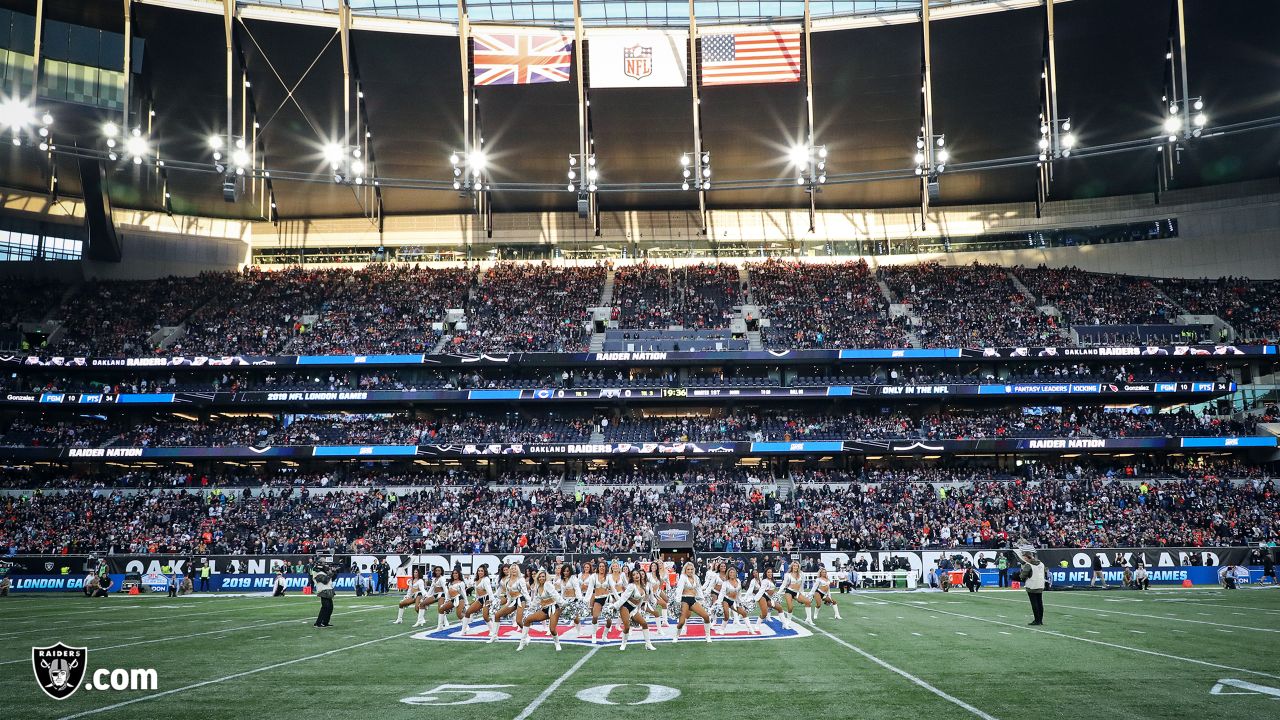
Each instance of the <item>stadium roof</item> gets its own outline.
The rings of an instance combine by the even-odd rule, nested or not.
[[[921,31],[908,2],[869,2],[816,2],[812,54],[816,137],[830,150],[830,180],[816,200],[821,208],[909,207],[919,202],[911,157],[920,122]],[[933,4],[953,11],[931,23],[935,131],[945,134],[953,159],[940,182],[938,204],[952,205],[1034,200],[1045,10],[1032,0]],[[1061,116],[1072,118],[1082,150],[1056,166],[1052,197],[1076,199],[1154,190],[1172,8],[1171,0],[1058,0],[1056,42]],[[350,56],[361,86],[386,214],[465,213],[471,204],[451,190],[448,155],[462,145],[462,80],[457,34],[449,34],[457,5],[438,0],[352,0],[352,12],[372,22],[353,24]],[[353,217],[368,213],[368,193],[348,186],[284,178],[326,174],[322,146],[337,136],[342,116],[342,57],[332,12],[338,0],[262,0],[300,10],[244,13],[237,34],[261,128],[261,141],[282,218]],[[1208,135],[1186,144],[1170,186],[1183,187],[1276,176],[1280,137],[1268,122],[1280,118],[1280,3],[1223,3],[1218,0],[1185,0],[1191,95],[1204,97],[1211,120]],[[225,53],[222,15],[192,10],[207,0],[137,0],[132,31],[146,42],[140,79],[155,107],[153,139],[172,162],[167,173],[173,213],[260,218],[259,203],[224,203],[218,173],[179,170],[177,159],[209,163],[208,136],[225,125]],[[713,152],[717,188],[706,196],[710,208],[805,207],[808,203],[787,163],[787,147],[802,141],[805,125],[804,84],[702,88],[704,145]],[[678,157],[692,148],[692,109],[688,88],[591,90],[591,123],[601,170],[601,209],[696,208],[696,194],[679,191]],[[476,93],[497,211],[572,210],[575,198],[563,185],[568,155],[577,151],[577,93],[574,83],[480,88]],[[583,0],[587,23],[667,25],[687,21],[686,3]],[[564,24],[572,17],[571,2],[471,2],[472,20]],[[124,163],[110,177],[116,206],[161,210],[164,188],[155,169]],[[119,1],[45,0],[45,19],[123,33]],[[62,102],[51,105],[60,144],[97,148],[107,110]],[[697,2],[700,24],[794,18],[802,2]],[[39,192],[47,189],[48,169],[33,148],[0,148],[0,185]],[[58,158],[61,192],[76,195],[79,182],[73,158]],[[34,15],[36,0],[0,0],[0,7]],[[1219,134],[1251,121],[1269,129]]]

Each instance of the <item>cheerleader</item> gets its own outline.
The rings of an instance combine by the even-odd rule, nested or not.
[[[833,608],[835,619],[842,620],[838,604],[830,591],[831,582],[826,567],[821,567],[816,580],[812,598],[813,604],[813,619],[817,620],[818,612],[824,604],[830,604]]]
[[[784,626],[790,630],[790,624],[778,600],[778,587],[774,579],[774,572],[772,568],[767,568],[762,576],[759,570],[753,571],[753,577],[748,590],[748,596],[758,607],[759,614],[757,624],[756,635],[761,632],[760,625],[768,620],[771,608],[777,611],[782,618]]]
[[[647,587],[648,595],[651,601],[648,607],[649,611],[656,616],[659,632],[669,626],[667,614],[670,601],[667,594],[668,588],[667,584],[662,578],[656,563],[651,563],[647,576]]]
[[[463,612],[461,636],[467,636],[471,617],[478,613],[486,625],[491,627],[492,623],[491,608],[492,600],[496,593],[496,588],[485,564],[477,567],[474,581],[472,585],[474,593],[474,600]]]
[[[641,570],[637,569],[630,572],[630,581],[624,585],[614,601],[612,609],[620,614],[622,625],[620,651],[625,650],[633,621],[641,628],[645,647],[648,650],[656,650],[651,642],[648,621],[643,609],[650,601],[649,585],[645,575]]]
[[[696,614],[702,618],[707,630],[705,639],[707,643],[711,643],[711,618],[699,600],[700,586],[692,562],[686,562],[676,587],[676,594],[681,604],[680,614],[673,638],[673,642],[677,642],[685,625],[691,614]]]
[[[448,581],[445,585],[444,593],[441,594],[438,606],[438,623],[437,630],[446,629],[450,626],[447,617],[450,612],[454,612],[459,621],[461,621],[463,608],[467,603],[467,585],[460,569],[455,568],[451,573]]]
[[[591,599],[592,638],[592,645],[598,641],[600,616],[604,614],[606,620],[605,635],[606,639],[612,624],[611,614],[604,611],[609,607],[614,585],[609,577],[607,564],[602,560],[596,563],[596,574],[592,575],[587,586],[587,597]]]
[[[448,580],[445,576],[443,567],[435,565],[432,569],[432,579],[425,581],[425,593],[420,597],[416,606],[417,614],[417,620],[415,627],[426,625],[426,610],[432,605],[437,605],[445,595]],[[437,630],[442,629],[441,621],[438,613]],[[448,627],[447,618],[443,623],[443,629]]]
[[[799,562],[793,562],[783,580],[783,598],[786,609],[785,618],[794,619],[794,603],[798,601],[805,606],[806,616],[806,622],[812,622],[812,604],[803,591],[803,578]]]
[[[571,566],[567,564],[561,564],[557,570],[558,589],[566,602],[565,606],[560,615],[561,618],[569,617],[573,619],[572,625],[574,634],[578,634],[581,618],[589,616],[589,612],[583,599],[583,582],[579,576],[574,574]]]
[[[720,588],[717,597],[717,602],[722,608],[726,631],[732,617],[732,624],[738,625],[749,616],[743,605],[741,582],[736,573],[726,564],[722,564]],[[750,630],[749,622],[746,629]]]
[[[529,628],[533,623],[545,620],[549,622],[550,633],[553,638],[557,653],[561,650],[558,632],[558,621],[563,607],[568,603],[556,586],[554,578],[549,578],[546,570],[539,570],[535,575],[530,591],[531,604],[530,610],[519,623],[522,629],[517,651],[522,651],[529,641]]]
[[[499,584],[499,593],[504,599],[503,607],[493,616],[493,620],[490,625],[490,635],[487,644],[496,641],[500,620],[513,613],[515,625],[519,627],[523,618],[525,601],[528,596],[528,585],[523,576],[520,567],[514,563],[507,566],[507,578]]]
[[[405,607],[416,606],[426,593],[426,583],[423,578],[421,568],[413,569],[412,577],[404,597],[398,604],[397,618],[391,624],[402,624]],[[419,611],[419,620],[415,623],[414,628],[426,623],[422,618],[423,611]]]

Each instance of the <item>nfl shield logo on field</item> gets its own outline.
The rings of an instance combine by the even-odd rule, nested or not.
[[[62,700],[71,696],[78,689],[85,674],[87,662],[87,647],[72,647],[59,643],[53,646],[32,648],[32,661],[35,677],[42,690],[50,697],[56,700]]]
[[[638,80],[651,75],[653,71],[652,47],[637,45],[625,48],[623,52],[624,72],[627,76]]]

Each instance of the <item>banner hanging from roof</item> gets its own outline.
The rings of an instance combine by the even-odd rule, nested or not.
[[[800,82],[802,66],[801,38],[799,29],[770,29],[765,28],[742,32],[701,34],[701,83],[708,86],[722,85]]]
[[[515,85],[566,82],[570,80],[573,40],[565,33],[517,31],[498,33],[477,32],[472,35],[473,62],[475,85]]]
[[[682,87],[687,85],[688,32],[668,31],[633,31],[614,33],[601,31],[589,34],[587,46],[589,59],[590,86],[594,88]]]

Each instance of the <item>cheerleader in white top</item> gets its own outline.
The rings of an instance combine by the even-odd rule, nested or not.
[[[813,619],[817,620],[819,611],[823,605],[832,605],[836,620],[842,620],[838,604],[831,592],[831,581],[826,568],[822,567],[819,571],[815,584],[812,596],[813,608]]]
[[[660,574],[656,563],[650,565],[646,580],[647,591],[651,602],[647,609],[656,616],[659,632],[669,625],[667,614],[669,603],[667,592],[667,584]]]
[[[516,651],[524,650],[529,641],[529,626],[536,622],[549,621],[550,631],[557,652],[561,650],[557,626],[561,608],[567,603],[552,579],[545,570],[539,570],[535,575],[530,590],[530,609],[518,623],[521,627],[521,637]]]
[[[609,575],[607,565],[602,561],[598,561],[596,567],[596,574],[592,575],[587,586],[587,597],[591,600],[592,636],[592,644],[597,643],[599,636],[599,622],[602,614],[606,619],[605,633],[606,638],[612,624],[612,611],[607,610],[611,607],[612,597],[614,593],[614,585]]]
[[[490,625],[490,635],[486,643],[493,643],[496,639],[500,621],[507,616],[514,613],[516,626],[520,627],[523,617],[524,607],[528,594],[528,587],[519,566],[514,563],[506,567],[506,578],[499,583],[498,588],[499,595],[503,601],[503,605],[493,616],[493,621]]]
[[[784,626],[790,627],[782,608],[778,601],[778,587],[774,579],[774,572],[772,568],[767,568],[762,575],[758,570],[753,572],[753,577],[747,592],[748,597],[758,608],[758,613],[756,634],[761,633],[760,626],[768,619],[771,607],[783,616]]]
[[[461,622],[463,609],[467,604],[467,585],[460,570],[455,568],[451,573],[440,599],[438,607],[438,623],[437,630],[448,628],[447,615],[452,611]]]
[[[680,605],[680,615],[673,637],[673,642],[677,642],[685,625],[691,614],[695,614],[701,617],[707,630],[705,638],[707,643],[711,643],[711,618],[698,598],[701,590],[692,562],[686,562],[676,586],[676,595],[679,599]]]
[[[812,603],[803,591],[803,577],[799,562],[793,562],[783,579],[783,599],[786,609],[784,616],[789,621],[794,619],[794,603],[798,602],[805,606],[806,616],[806,622],[812,622]]]
[[[426,593],[427,584],[423,577],[421,569],[414,569],[405,596],[398,604],[398,608],[397,617],[392,624],[402,624],[405,607],[416,606]],[[424,623],[419,621],[415,627]]]
[[[749,616],[744,606],[741,583],[736,572],[726,564],[722,566],[717,602],[723,609],[723,614],[726,631],[732,617],[732,625],[740,625]],[[750,630],[749,623],[747,629]]]
[[[620,651],[624,651],[627,647],[628,637],[633,623],[641,628],[646,650],[655,650],[651,642],[648,620],[643,609],[650,601],[647,577],[641,570],[635,569],[630,574],[630,579],[617,594],[612,606],[614,610],[620,614],[622,625]]]
[[[584,593],[583,582],[579,575],[574,575],[572,565],[562,564],[557,568],[556,577],[558,588],[565,600],[565,605],[560,612],[560,619],[572,618],[572,631],[577,635],[582,617],[589,617],[590,613],[584,600]]]
[[[704,575],[704,579],[700,589],[700,598],[712,619],[711,624],[706,628],[709,634],[716,631],[717,619],[722,623],[727,623],[728,616],[723,612],[719,598],[723,581],[723,563],[717,561]]]
[[[478,613],[486,625],[491,627],[493,623],[491,609],[496,592],[496,586],[485,565],[481,565],[477,567],[473,584],[474,599],[464,610],[463,615],[461,635],[466,636],[470,626],[470,618]]]

